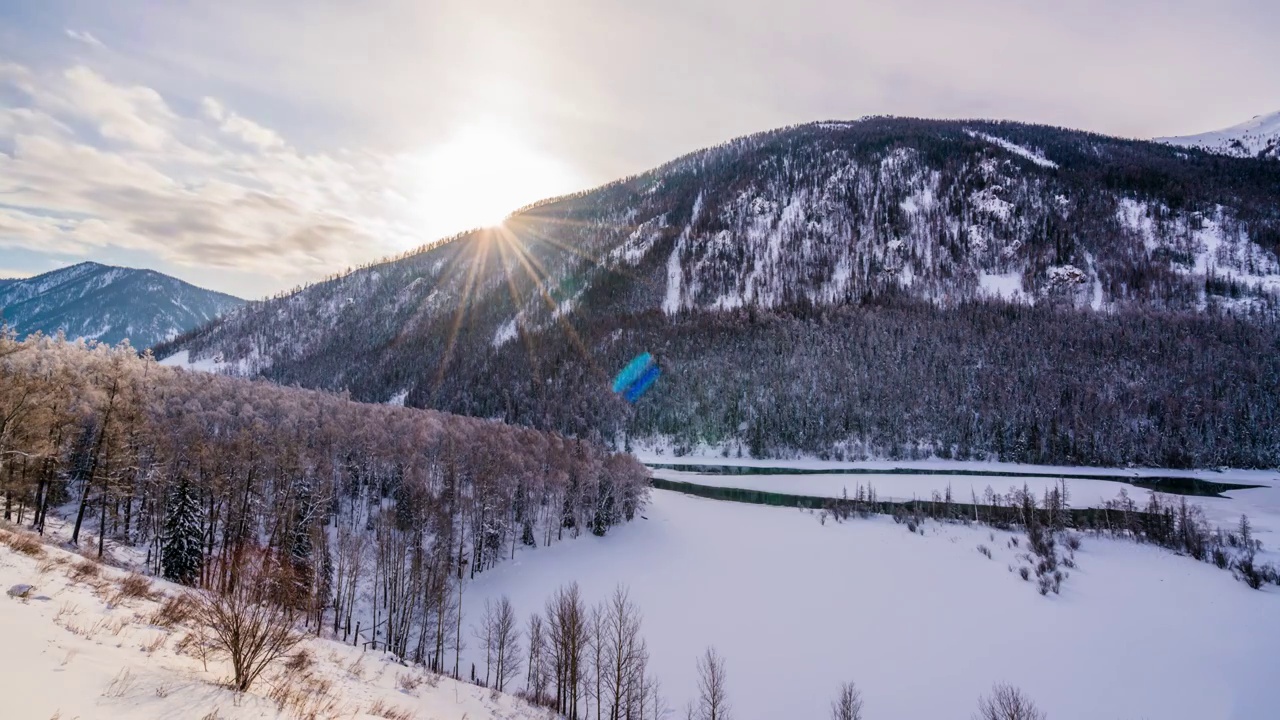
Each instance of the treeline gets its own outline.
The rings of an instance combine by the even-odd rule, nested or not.
[[[172,580],[221,592],[233,589],[245,564],[269,567],[274,602],[302,610],[317,633],[326,625],[341,636],[443,669],[446,654],[462,645],[460,607],[465,581],[526,546],[539,546],[586,532],[602,535],[633,516],[647,502],[647,472],[633,458],[560,435],[434,412],[352,402],[347,397],[162,367],[126,345],[111,347],[38,336],[17,343],[11,333],[0,333],[0,485],[4,519],[44,531],[53,509],[68,513],[71,543],[91,546],[100,557],[107,542],[143,548],[150,570]]]
[[[451,371],[450,384],[411,391],[409,403],[573,433],[597,431],[624,448],[632,438],[668,437],[678,452],[706,443],[734,456],[783,457],[800,452],[831,459],[944,457],[1049,464],[1173,467],[1274,467],[1280,464],[1280,322],[1210,313],[1197,315],[1135,310],[1107,314],[975,300],[948,309],[905,297],[889,297],[845,307],[798,306],[776,311],[631,315],[623,319],[582,310],[574,324],[579,344],[567,342],[560,327],[498,348],[487,348]],[[661,379],[634,407],[616,401],[597,368],[621,368],[639,351],[652,352],[662,369]]]

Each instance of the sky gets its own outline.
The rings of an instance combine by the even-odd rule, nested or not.
[[[0,0],[0,278],[36,274],[85,260],[157,269],[202,286],[256,299],[492,222],[521,205],[646,170],[684,153],[741,135],[794,123],[878,114],[954,118],[983,117],[1045,123],[1131,137],[1182,135],[1218,129],[1280,108],[1280,43],[1274,42],[1280,7],[1274,0],[1075,0],[1067,4],[1016,0],[773,1],[463,0]]]

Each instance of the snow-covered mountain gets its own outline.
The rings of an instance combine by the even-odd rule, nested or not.
[[[1210,152],[1238,157],[1251,157],[1280,159],[1280,111],[1256,116],[1245,122],[1225,129],[1187,136],[1157,138],[1156,141],[1179,146],[1199,148]]]
[[[149,347],[209,321],[242,304],[242,299],[200,288],[155,271],[109,266],[91,262],[85,262],[29,278],[0,281],[0,317],[21,335],[37,332],[52,334],[61,330],[70,338],[82,337],[113,344],[128,338],[133,346],[140,349]]]
[[[540,203],[513,214],[501,228],[474,231],[281,298],[251,304],[156,351],[179,360],[306,386],[350,390],[357,399],[406,403],[608,437],[663,433],[709,441],[787,438],[785,444],[814,451],[831,448],[837,437],[885,431],[898,442],[943,434],[961,445],[977,412],[986,449],[1002,445],[1013,421],[1045,462],[1062,448],[1047,449],[1041,433],[1059,433],[1036,403],[1058,408],[1096,392],[1115,399],[1100,383],[1121,370],[1107,361],[1117,344],[1102,329],[1124,330],[1138,367],[1156,364],[1134,327],[1162,346],[1173,318],[1218,317],[1221,311],[1273,318],[1280,294],[1280,164],[1252,159],[1223,159],[1166,145],[1016,123],[870,118],[861,121],[813,123],[740,138],[590,191]],[[607,378],[642,350],[663,354],[663,381],[632,413],[611,406]],[[1065,375],[1057,382],[1078,390],[1059,397],[1031,373],[1018,400],[955,374],[964,367],[1004,384],[1042,363]],[[968,420],[939,418],[929,430],[900,418],[921,417],[917,402],[934,411],[969,408]],[[875,398],[849,395],[852,382],[912,388],[915,394]],[[1249,358],[1226,340],[1197,361],[1216,358],[1220,372]],[[1134,450],[1118,448],[1091,461],[1135,462]],[[1159,313],[1157,324],[1114,319],[1122,313]],[[1037,309],[1044,318],[992,309],[993,304]],[[1017,326],[975,343],[1010,316]],[[1085,423],[1083,405],[1056,422]],[[871,310],[887,304],[912,308],[899,316]],[[1204,437],[1215,458],[1226,441]],[[1160,393],[1173,392],[1173,378],[1163,378]],[[1151,463],[1190,461],[1152,456]]]

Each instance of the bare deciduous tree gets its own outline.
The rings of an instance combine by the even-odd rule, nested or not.
[[[515,611],[508,597],[503,595],[496,605],[493,620],[493,628],[490,635],[494,650],[495,666],[495,688],[499,691],[504,691],[508,683],[519,673],[521,665],[520,648],[520,631]]]
[[[725,661],[713,647],[708,647],[704,654],[697,663],[699,696],[696,714],[698,720],[731,720],[730,708],[727,696]]]
[[[978,712],[974,716],[974,720],[1045,720],[1045,714],[1019,689],[1007,684],[996,684],[993,688],[990,696],[979,698]]]
[[[831,720],[862,720],[862,707],[863,703],[861,694],[854,683],[848,682],[842,684],[840,691],[836,699],[831,704]]]
[[[645,650],[640,636],[641,618],[639,609],[630,599],[628,589],[619,585],[602,614],[604,630],[603,644],[608,667],[601,669],[604,676],[604,692],[609,699],[609,720],[620,720],[626,695],[632,685],[643,681],[643,663]]]
[[[555,711],[573,718],[577,718],[582,686],[585,680],[585,653],[588,642],[588,613],[576,582],[559,589],[547,603],[546,622],[549,645],[548,664],[555,683]]]
[[[527,633],[529,650],[526,683],[526,694],[535,703],[540,703],[545,693],[547,680],[544,670],[544,656],[546,648],[546,640],[542,618],[539,614],[535,612],[529,616]]]

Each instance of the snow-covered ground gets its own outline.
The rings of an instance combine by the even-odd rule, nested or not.
[[[1280,637],[1280,592],[1273,586],[1255,592],[1214,567],[1151,546],[1087,537],[1060,595],[1041,596],[1007,566],[1018,567],[1017,550],[1007,547],[1011,534],[960,525],[926,524],[923,537],[884,517],[821,524],[814,513],[695,498],[657,490],[645,516],[600,538],[589,537],[527,552],[476,579],[467,589],[467,618],[475,618],[486,599],[508,594],[522,617],[535,610],[563,583],[578,581],[588,602],[601,601],[621,582],[645,613],[644,629],[654,668],[672,705],[680,707],[695,694],[695,659],[707,645],[715,645],[727,660],[729,694],[738,720],[823,718],[841,682],[854,680],[864,692],[866,718],[966,717],[995,681],[1019,685],[1055,720],[1078,718],[1257,719],[1274,717],[1280,703],[1275,638]],[[992,549],[993,560],[976,552],[979,543]]]
[[[283,684],[282,669],[269,670],[249,692],[240,696],[218,684],[230,675],[230,665],[220,659],[210,659],[207,671],[192,651],[178,651],[190,629],[181,625],[172,630],[150,624],[159,603],[149,599],[115,599],[116,587],[126,572],[101,566],[99,577],[72,578],[72,568],[86,561],[66,551],[46,546],[40,558],[19,554],[0,541],[0,590],[19,585],[35,586],[25,601],[0,594],[0,716],[8,720],[47,720],[51,718],[192,719],[307,718],[306,708],[329,708],[315,717],[369,718],[379,702],[410,717],[438,720],[515,720],[547,717],[545,713],[507,695],[491,696],[487,690],[441,678],[433,688],[424,672],[398,665],[382,652],[367,652],[336,642],[312,639],[303,644],[313,661],[309,681],[292,678],[293,697],[273,692]],[[173,585],[153,581],[153,588],[169,594],[180,590]],[[399,678],[422,679],[416,688],[402,689]]]

